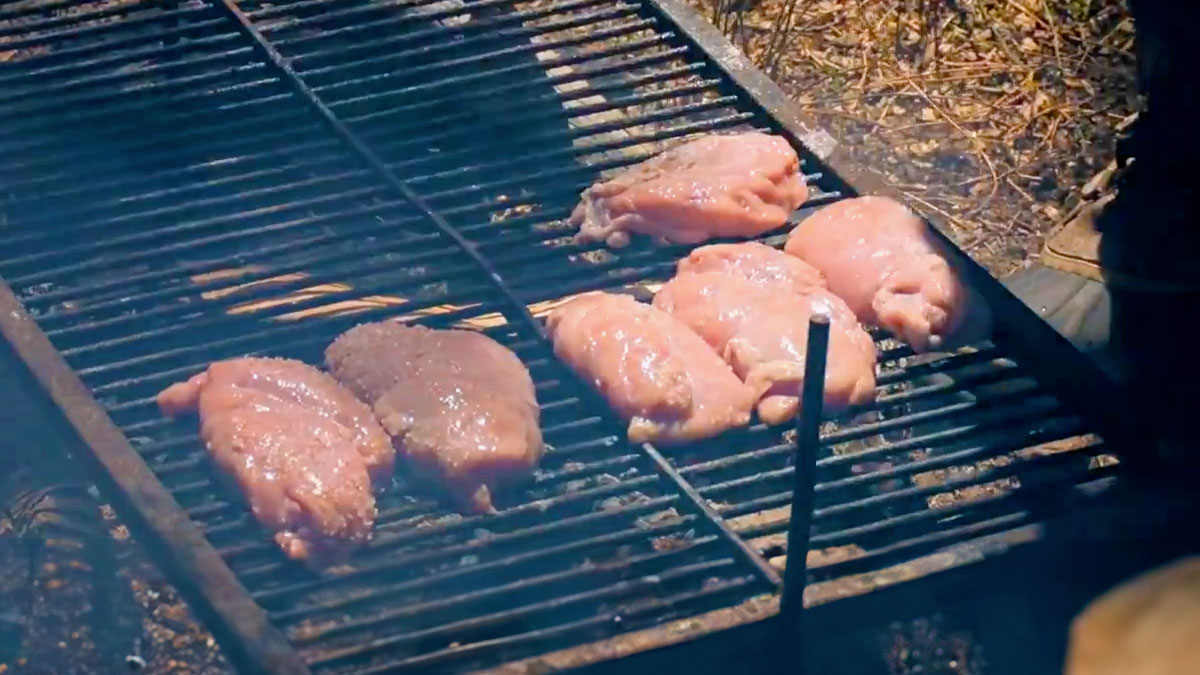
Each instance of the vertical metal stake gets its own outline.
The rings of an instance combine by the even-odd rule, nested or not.
[[[830,326],[829,317],[816,313],[810,318],[803,386],[800,393],[800,408],[795,422],[796,438],[792,505],[787,540],[787,554],[779,616],[779,627],[788,637],[787,649],[794,652],[793,658],[802,662],[803,656],[802,634],[803,596],[807,581],[807,559],[813,508],[816,462],[820,445],[820,428],[822,417],[824,385]]]

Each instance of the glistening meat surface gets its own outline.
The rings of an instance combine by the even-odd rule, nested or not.
[[[817,269],[802,260],[766,245],[753,242],[707,245],[695,249],[677,265],[677,274],[709,272],[717,272],[737,277],[765,288],[770,287],[779,291],[802,293],[815,288],[826,288],[825,279]]]
[[[881,196],[867,196],[840,201],[822,208],[804,220],[790,233],[784,250],[821,270],[831,291],[843,298],[862,322],[886,328],[908,342],[918,352],[941,349],[987,336],[991,327],[991,317],[981,298],[965,285],[943,249],[916,214],[898,202]]]
[[[553,310],[547,321],[556,354],[608,399],[612,407],[628,422],[629,441],[671,443],[707,438],[749,422],[753,394],[709,346],[684,324],[651,306],[624,295],[588,292]]]
[[[653,304],[694,330],[725,359],[756,395],[758,416],[767,424],[780,424],[794,417],[799,407],[799,392],[804,380],[809,322],[814,313],[825,314],[831,322],[824,388],[824,406],[830,413],[870,401],[874,397],[876,355],[875,344],[843,301],[821,287],[811,287],[802,293],[793,292],[788,284],[760,284],[738,275],[711,271],[681,272],[661,288]]]
[[[754,236],[785,225],[789,215],[807,199],[808,189],[799,170],[799,157],[782,137],[753,132],[705,136],[674,147],[585,190],[569,222],[580,227],[579,240],[606,242],[612,248],[628,245],[631,233],[644,234],[674,243],[700,243],[713,237]]]
[[[172,417],[191,411],[199,412],[201,436],[215,464],[236,482],[258,522],[275,531],[274,539],[288,557],[322,564],[336,560],[349,546],[369,540],[376,512],[370,477],[382,482],[390,476],[394,453],[387,437],[367,407],[326,374],[299,361],[264,358],[241,358],[212,363],[206,371],[160,392],[156,401],[164,414]]]
[[[544,454],[534,385],[527,369],[511,351],[484,335],[467,330],[438,330],[389,322],[358,325],[337,338],[326,350],[325,359],[330,372],[360,398],[368,402],[402,458],[415,474],[437,482],[468,512],[488,512],[494,509],[492,494],[496,488],[527,478]]]

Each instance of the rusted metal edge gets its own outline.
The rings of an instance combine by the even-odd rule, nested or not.
[[[230,662],[243,672],[302,674],[310,671],[281,632],[274,628],[240,582],[194,524],[45,335],[6,283],[0,278],[0,333],[11,345],[15,353],[57,407],[66,424],[91,452],[79,453],[89,460],[88,472],[116,508],[124,523],[131,528],[136,540],[166,566],[171,578],[221,643]]]
[[[733,651],[752,659],[757,645],[770,645],[777,639],[778,595],[759,595],[736,605],[676,620],[658,626],[474,672],[478,675],[540,675],[556,672],[602,673],[608,666],[626,672],[649,672],[653,668],[687,662],[697,672],[743,672],[730,670],[728,658]],[[937,598],[958,596],[958,590],[989,569],[999,572],[1008,571],[1006,554],[1042,541],[1043,525],[1031,524],[975,539],[875,572],[852,576],[857,583],[847,584],[840,579],[811,585],[806,589],[804,622],[807,632],[834,632],[851,628],[870,608],[882,605],[910,608],[938,603]],[[698,658],[703,650],[724,651],[723,658],[708,653]],[[747,664],[747,672],[753,672],[766,664]],[[777,646],[771,658],[778,661]]]
[[[1057,396],[1095,432],[1099,434],[1127,467],[1145,473],[1150,467],[1152,453],[1136,451],[1155,436],[1151,430],[1138,428],[1135,421],[1120,408],[1119,386],[1101,370],[1097,363],[1077,348],[981,265],[960,249],[928,215],[923,215],[932,233],[967,277],[972,288],[981,295],[996,318],[993,340],[1029,365],[1037,380]]]

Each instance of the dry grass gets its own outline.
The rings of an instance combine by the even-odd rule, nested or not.
[[[1110,161],[1117,127],[1137,106],[1133,72],[1133,26],[1123,3],[1092,0],[784,0],[691,0],[778,81],[800,109],[812,114],[848,147],[857,164],[876,172],[920,210],[945,222],[958,243],[994,272],[1003,275],[1024,264],[1040,247],[1043,236],[1070,206],[1068,197]]]

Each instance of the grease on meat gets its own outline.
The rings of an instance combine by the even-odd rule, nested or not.
[[[493,490],[528,477],[544,454],[539,421],[540,412],[529,372],[514,353],[483,334],[465,330],[438,330],[389,322],[358,325],[337,338],[326,350],[326,365],[336,378],[371,406],[402,458],[415,473],[440,483],[464,510],[479,513],[494,511]]]
[[[164,389],[156,398],[161,411],[170,418],[192,411],[199,412],[201,436],[215,464],[238,485],[258,522],[275,531],[274,539],[285,554],[292,559],[307,559],[318,565],[336,561],[352,545],[364,543],[370,538],[376,511],[371,482],[382,483],[390,477],[395,452],[368,408],[328,375],[299,361],[267,358],[240,358],[212,363],[205,372]]]
[[[616,412],[629,422],[628,433],[630,441],[668,443],[702,439],[748,423],[753,402],[752,393],[710,347],[684,324],[657,309],[622,294],[588,293],[575,298],[554,310],[546,320],[556,354],[607,398]]]
[[[585,190],[568,222],[580,227],[578,239],[621,247],[629,244],[631,232],[648,235],[673,243],[699,243],[712,237],[753,236],[784,226],[790,214],[807,199],[808,189],[799,168],[799,157],[783,137],[753,132],[705,136],[674,147]]]
[[[888,329],[909,343],[918,352],[948,348],[954,344],[982,338],[990,331],[991,317],[981,298],[964,284],[939,242],[929,233],[924,222],[904,205],[887,197],[867,196],[834,202],[809,216],[790,233],[784,250],[816,267],[825,277],[831,290],[844,299],[861,321]]]
[[[799,407],[799,390],[803,386],[809,322],[814,313],[825,314],[831,321],[824,389],[824,408],[831,413],[870,401],[875,395],[876,346],[843,301],[820,286],[808,286],[803,293],[795,292],[789,282],[760,283],[742,276],[715,271],[681,272],[660,288],[653,305],[692,328],[725,359],[756,395],[758,416],[767,424],[780,424],[794,417]]]

